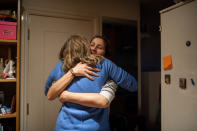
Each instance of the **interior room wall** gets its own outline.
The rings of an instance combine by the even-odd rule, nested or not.
[[[142,97],[143,95],[142,100],[143,101],[142,108],[142,112],[145,118],[144,117],[145,121],[146,129],[152,131],[160,131],[161,115],[161,97],[160,93],[161,91],[160,89],[161,73],[160,71],[155,71],[153,72],[142,72]]]
[[[124,2],[121,0],[98,0],[100,1],[92,0],[23,0],[23,6],[26,8],[30,8],[46,10],[54,10],[63,11],[69,13],[73,13],[90,15],[99,16],[106,16],[124,19],[138,20],[140,16],[139,11],[139,1],[137,0],[124,0]]]

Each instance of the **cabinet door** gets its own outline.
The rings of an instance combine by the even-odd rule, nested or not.
[[[93,35],[94,31],[94,21],[92,20],[69,19],[63,18],[58,18],[48,17],[42,16],[30,15],[30,38],[28,48],[28,61],[27,66],[28,64],[27,78],[28,82],[27,83],[27,100],[29,104],[29,115],[27,115],[27,125],[28,131],[53,131],[55,127],[56,120],[61,106],[60,102],[58,100],[52,101],[48,101],[44,94],[45,82],[50,72],[55,66],[58,60],[58,56],[60,49],[68,37],[73,34],[80,34],[89,38]]]
[[[197,55],[197,35],[196,37],[197,31],[197,1],[193,1],[193,2],[183,5],[167,12],[161,14],[161,22],[162,26],[161,39],[161,57],[172,55],[172,59],[173,67],[171,70],[161,71],[162,99],[162,131],[197,131],[197,125],[196,123],[197,119],[197,90],[196,86],[197,82],[197,59],[196,61]],[[186,89],[181,89],[179,81],[180,78],[186,78]],[[171,74],[171,84],[165,84],[165,74]],[[186,41],[190,41],[192,45],[188,46],[186,45]],[[195,81],[196,85],[193,85],[191,79]]]

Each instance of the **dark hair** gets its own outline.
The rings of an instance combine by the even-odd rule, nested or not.
[[[96,35],[92,37],[90,41],[90,44],[95,38],[99,38],[103,40],[105,44],[105,57],[108,58],[110,57],[109,44],[110,44],[108,39],[104,36],[98,35]],[[64,46],[66,46],[65,43],[61,49],[60,53],[59,54],[59,60],[63,61],[64,59],[63,53],[66,47]]]
[[[95,38],[99,38],[103,40],[105,45],[105,56],[106,58],[110,57],[109,47],[109,43],[110,44],[108,39],[104,36],[99,35],[95,35],[95,37],[94,35],[90,41],[90,44]]]

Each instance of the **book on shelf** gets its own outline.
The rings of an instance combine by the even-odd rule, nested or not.
[[[15,94],[12,98],[11,105],[10,113],[14,113],[16,110],[16,96]]]

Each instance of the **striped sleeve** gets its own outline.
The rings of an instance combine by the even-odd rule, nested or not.
[[[111,80],[107,81],[107,82],[102,88],[100,94],[102,95],[107,99],[108,99],[109,102],[111,103],[111,102],[114,98],[115,97],[115,93],[116,91],[118,86],[116,84],[113,80]]]

